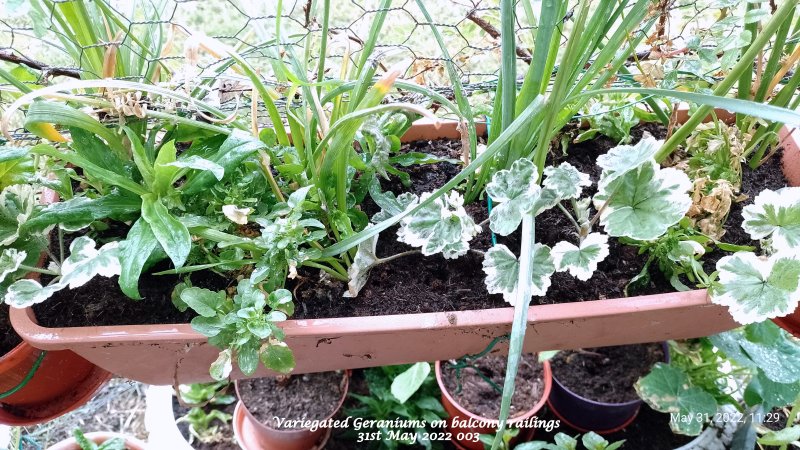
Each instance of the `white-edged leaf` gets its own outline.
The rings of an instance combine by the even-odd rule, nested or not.
[[[661,169],[654,161],[650,160],[639,167],[622,175],[612,184],[613,190],[606,190],[607,186],[601,186],[599,191],[593,198],[595,209],[602,210],[600,221],[609,235],[617,237],[623,236],[639,240],[651,240],[657,238],[666,232],[668,228],[681,220],[692,204],[691,198],[687,193],[692,185],[687,175],[681,171],[671,168]]]
[[[380,260],[376,255],[376,249],[379,233],[358,244],[357,252],[352,263],[348,269],[348,290],[343,293],[343,297],[351,298],[356,297],[367,281],[371,268]]]
[[[225,380],[230,374],[232,370],[232,355],[230,349],[227,349],[220,352],[216,360],[211,365],[209,371],[212,378],[219,381]]]
[[[754,199],[754,203],[744,207],[742,214],[744,218],[742,228],[755,240],[771,238],[774,249],[781,250],[789,248],[800,248],[800,187],[788,187],[774,191],[767,189],[758,194]]]
[[[14,248],[8,248],[3,250],[0,256],[0,284],[4,281],[7,276],[17,271],[28,255],[25,251],[19,251]]]
[[[429,375],[431,370],[429,362],[419,362],[414,364],[406,370],[395,377],[391,385],[391,394],[402,404],[406,402],[410,397],[414,395]]]
[[[248,222],[248,216],[252,213],[253,209],[248,207],[242,208],[237,207],[236,205],[229,204],[222,206],[222,211],[226,218],[232,222],[241,225],[246,225]]]
[[[379,192],[379,190],[371,188],[370,193],[372,199],[381,207],[381,211],[373,215],[372,222],[377,223],[390,218],[406,210],[409,206],[418,202],[419,198],[417,195],[410,192],[406,192],[396,197],[391,191],[385,192]]]
[[[587,281],[592,275],[597,268],[598,263],[602,262],[609,254],[608,236],[601,233],[590,233],[578,246],[566,241],[559,242],[553,247],[551,252],[557,272],[568,271],[573,276],[582,281]]]
[[[222,180],[225,172],[224,168],[220,165],[214,162],[196,155],[193,155],[186,158],[183,158],[179,160],[165,164],[166,165],[181,168],[187,168],[191,169],[211,172],[217,180]]]
[[[44,287],[38,282],[30,279],[23,279],[15,282],[9,286],[5,296],[5,303],[16,308],[25,308],[45,301],[65,286],[57,284],[55,284]]]
[[[589,175],[578,171],[575,167],[565,162],[556,167],[549,166],[544,169],[544,176],[543,185],[544,189],[550,189],[561,199],[571,199],[580,197],[583,187],[590,186],[591,182]]]
[[[523,214],[530,211],[541,190],[537,183],[538,173],[536,166],[529,160],[524,159],[515,160],[510,169],[501,170],[494,174],[491,181],[486,187],[486,191],[495,203],[490,214],[490,227],[493,232],[503,236],[507,236],[516,230],[521,222]]]
[[[457,192],[453,191],[438,198],[414,214],[403,218],[397,232],[398,240],[414,247],[420,248],[423,255],[427,256],[442,252],[445,258],[453,259],[466,253],[469,247],[467,243],[481,230],[467,213],[463,206],[463,197]],[[431,193],[424,193],[419,201],[423,201],[430,197]]]
[[[0,195],[0,246],[9,246],[19,238],[20,228],[32,214],[36,203],[34,186],[25,184],[17,184],[5,188]]]
[[[676,414],[679,420],[670,420],[670,426],[675,433],[693,436],[697,435],[702,431],[705,421],[705,417],[713,416],[717,410],[717,403],[713,396],[704,390],[692,384],[687,374],[680,369],[663,363],[657,363],[648,375],[638,380],[635,387],[639,397],[655,410],[665,413]]]
[[[598,157],[597,161],[597,165],[603,169],[599,184],[601,188],[606,187],[619,177],[645,164],[646,162],[654,160],[654,156],[663,143],[663,141],[654,139],[652,136],[646,135],[636,145],[619,145],[611,149],[605,154]]]
[[[711,299],[713,303],[728,307],[733,318],[741,324],[748,324],[793,313],[800,301],[800,262],[796,255],[776,254],[766,258],[761,258],[750,252],[738,252],[733,255],[723,257],[716,263],[719,274],[718,283],[711,292]]]
[[[514,293],[516,289],[520,263],[517,257],[504,244],[498,244],[489,249],[484,256],[483,269],[487,276],[485,283],[490,294],[503,294],[504,300],[513,306],[515,302],[515,297]],[[555,271],[555,267],[551,253],[551,249],[545,245],[536,243],[533,247],[532,252],[533,261],[532,266],[531,292],[533,296],[544,296],[551,283],[550,278]]]

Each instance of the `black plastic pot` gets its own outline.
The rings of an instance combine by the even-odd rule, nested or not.
[[[584,433],[591,431],[600,434],[610,434],[626,427],[635,419],[642,404],[642,400],[638,399],[623,403],[607,403],[595,401],[581,396],[573,392],[561,383],[553,371],[553,383],[548,401],[548,405],[553,412],[562,422],[575,429]],[[668,344],[664,341],[663,346],[665,357],[665,362],[670,362]]]

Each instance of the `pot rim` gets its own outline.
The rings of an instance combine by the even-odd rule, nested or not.
[[[235,380],[234,385],[237,399],[249,421],[264,430],[265,428],[269,433],[282,434],[288,436],[294,434],[309,432],[307,428],[294,429],[288,430],[279,430],[261,422],[252,415],[245,403],[241,398],[239,390],[239,384],[241,380]],[[343,370],[343,381],[339,384],[342,388],[342,395],[336,406],[331,414],[320,420],[320,422],[329,420],[339,412],[343,405],[347,397],[349,390],[350,374],[350,370]]]
[[[553,381],[563,390],[589,404],[604,407],[628,407],[643,403],[643,399],[639,398],[630,401],[619,403],[615,403],[603,402],[590,399],[576,393],[561,383],[557,378],[553,370],[552,375]],[[663,341],[661,344],[664,351],[664,362],[669,363],[670,359],[669,345],[667,341]],[[638,345],[636,344],[627,344],[630,345]]]
[[[515,417],[507,419],[507,426],[510,426],[535,416],[547,402],[551,391],[553,378],[549,361],[542,362],[544,387],[540,399],[535,403],[533,407],[523,414]],[[442,394],[448,402],[449,402],[463,414],[472,419],[484,422],[493,426],[499,426],[499,421],[481,416],[470,411],[457,402],[446,388],[444,384],[442,376],[441,361],[435,361],[435,371],[436,379]]]

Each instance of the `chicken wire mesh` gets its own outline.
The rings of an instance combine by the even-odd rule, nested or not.
[[[231,69],[234,64],[225,49],[232,49],[241,54],[280,95],[286,92],[289,83],[274,66],[285,63],[286,52],[294,52],[309,61],[308,67],[315,67],[321,55],[320,44],[323,0],[268,1],[246,0],[5,0],[5,11],[0,21],[0,59],[18,81],[33,88],[70,78],[85,79],[113,78],[152,83],[188,93],[228,111],[239,111],[248,106],[251,85],[244,75]],[[324,79],[344,78],[360,56],[371,27],[381,11],[387,14],[371,59],[380,73],[398,69],[402,77],[452,97],[452,84],[445,65],[452,62],[467,94],[478,98],[476,112],[487,111],[500,66],[499,0],[458,0],[424,1],[434,24],[443,35],[450,58],[446,60],[431,31],[430,24],[414,0],[388,2],[389,8],[381,9],[381,0],[331,0]],[[655,49],[679,49],[674,55],[679,55],[687,40],[737,1],[708,1],[660,0],[653,3],[651,13],[659,17],[644,48],[637,55],[642,59],[660,59],[667,53]],[[529,13],[539,10],[538,2],[517,1],[515,30],[519,73],[523,73],[530,59],[536,27]],[[0,108],[5,108],[17,95],[15,86],[4,85],[0,98]],[[424,96],[400,92],[392,99],[415,102],[428,101]],[[154,107],[193,109],[189,104],[150,105]],[[565,31],[571,26],[572,9],[562,18]],[[105,74],[108,57],[117,60],[116,68]],[[87,13],[91,23],[80,23],[81,12]],[[735,22],[727,29],[732,37],[739,26]],[[264,113],[259,111],[259,122],[268,122]],[[316,73],[308,73],[310,82],[316,81]],[[16,135],[25,138],[21,128]]]

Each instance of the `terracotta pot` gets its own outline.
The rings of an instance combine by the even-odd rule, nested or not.
[[[291,320],[282,323],[288,345],[293,349],[297,362],[294,373],[305,373],[451,359],[480,352],[495,338],[510,332],[513,315],[512,307],[486,310],[379,316]],[[727,308],[711,304],[704,289],[656,295],[572,303],[531,306],[529,313],[529,327],[524,348],[526,352],[616,345],[698,337],[719,333],[739,326],[729,315]],[[220,350],[208,344],[207,339],[186,324],[84,327],[78,328],[45,328],[37,325],[32,310],[11,310],[12,324],[25,341],[38,348],[52,350],[70,349],[92,362],[118,375],[145,383],[160,385],[178,383],[211,382],[208,369]],[[446,122],[437,130],[429,122],[421,121],[406,134],[407,139],[460,138],[455,122]],[[786,173],[794,185],[800,183],[800,158],[796,139],[790,136],[784,143]],[[261,368],[252,377],[276,375]],[[245,376],[235,368],[231,378],[240,379]]]
[[[308,429],[278,430],[260,422],[251,414],[244,403],[240,399],[235,408],[232,423],[232,427],[238,443],[243,450],[307,450],[323,448],[331,433],[331,428],[319,428],[314,431]],[[341,408],[346,398],[349,385],[349,373],[345,370],[342,381],[342,396],[334,411],[323,420],[331,419]],[[239,394],[239,383],[235,382],[237,397],[242,398]]]
[[[84,404],[111,378],[111,374],[97,367],[69,350],[43,352],[23,342],[0,359],[0,392],[7,392],[22,384],[26,378],[32,374],[30,378],[18,391],[0,400],[0,423],[15,426],[27,426],[48,421],[64,414]],[[35,367],[38,361],[40,366]]]
[[[122,438],[125,442],[125,448],[129,450],[145,450],[146,446],[144,443],[135,438],[118,433],[108,432],[93,432],[85,434],[86,438],[98,445],[113,438]],[[81,450],[80,446],[76,442],[75,438],[71,438],[60,442],[48,448],[48,450]]]
[[[474,442],[474,436],[482,434],[495,434],[500,421],[491,418],[487,418],[471,412],[459,404],[448,391],[442,378],[441,361],[435,361],[435,373],[437,382],[442,393],[441,399],[444,408],[448,414],[448,431],[452,433],[452,441],[457,447],[467,450],[483,450],[484,446],[480,441]],[[552,374],[549,362],[545,361],[543,365],[543,374],[544,388],[540,400],[529,410],[523,414],[507,421],[508,428],[514,428],[527,419],[534,418],[536,414],[545,404],[551,392],[552,382]],[[535,429],[531,427],[520,427],[520,434],[511,442],[522,442],[529,441],[533,436]],[[460,426],[471,421],[493,424],[489,426]]]
[[[610,434],[618,431],[630,425],[635,419],[643,402],[639,399],[621,403],[610,403],[595,401],[577,394],[560,382],[555,374],[553,374],[553,388],[548,400],[548,405],[553,413],[563,422],[575,429],[584,433],[591,431],[601,434]],[[665,341],[662,345],[665,357],[664,361],[669,363],[669,346]]]

